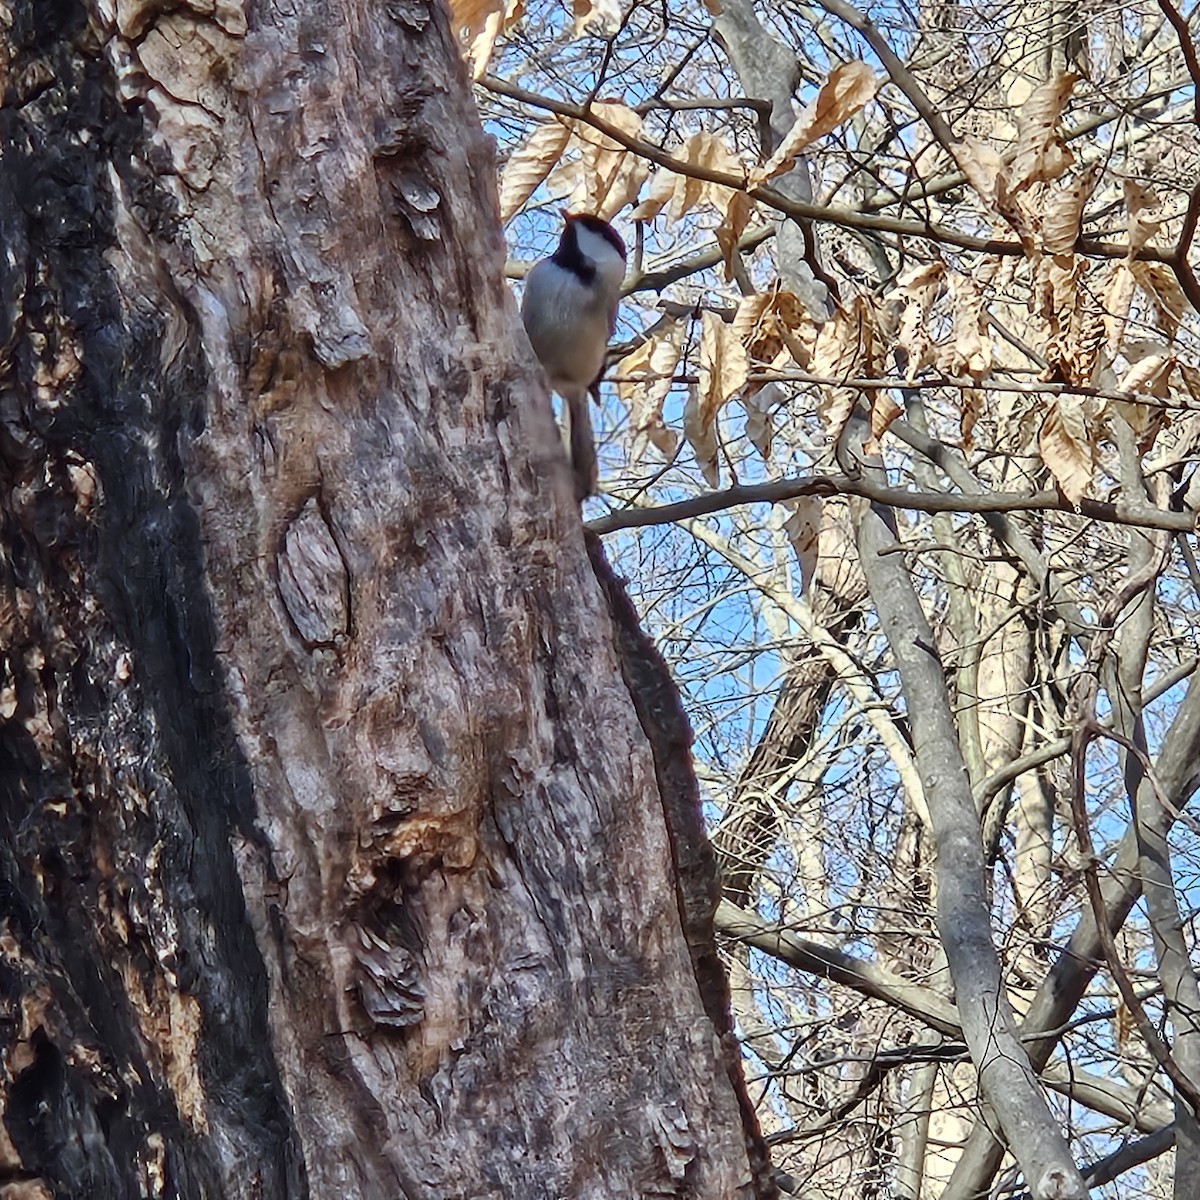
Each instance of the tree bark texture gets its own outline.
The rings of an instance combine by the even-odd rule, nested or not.
[[[629,614],[617,612],[626,676],[606,598],[589,563],[555,428],[504,288],[491,159],[441,9],[418,0],[183,5],[17,0],[4,14],[0,127],[0,894],[4,1068],[0,1184],[57,1196],[402,1197],[747,1197],[774,1194],[733,1048],[726,987],[712,950],[713,877],[677,706],[668,682],[634,710]]]

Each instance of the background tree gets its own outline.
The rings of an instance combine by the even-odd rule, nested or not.
[[[789,1187],[808,1197],[1043,1195],[1190,1195],[1200,1174],[1194,920],[1200,847],[1188,804],[1197,783],[1195,465],[1200,373],[1198,17],[1166,0],[1136,4],[872,5],[707,0],[701,5],[463,3],[454,8],[505,163],[501,191],[515,278],[552,241],[561,204],[614,218],[636,248],[605,415],[605,497],[588,510],[685,691],[727,892],[717,923],[728,936],[737,1014],[760,1114]]]
[[[3,921],[0,1194],[18,1197],[450,1197],[774,1196],[744,1085],[711,930],[716,884],[676,693],[597,548],[589,560],[553,424],[504,282],[493,167],[443,9],[417,0],[327,6],[16,1],[0,14],[0,347],[0,917]]]

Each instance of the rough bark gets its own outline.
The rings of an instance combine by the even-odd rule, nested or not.
[[[0,367],[0,761],[6,1082],[0,1178],[70,1196],[730,1197],[771,1194],[729,1037],[727,1002],[705,925],[713,899],[694,813],[690,870],[669,836],[662,805],[696,806],[682,742],[668,780],[630,700],[607,608],[588,561],[547,399],[539,391],[504,288],[491,163],[440,8],[422,3],[106,7],[23,0],[11,7],[0,118]]]

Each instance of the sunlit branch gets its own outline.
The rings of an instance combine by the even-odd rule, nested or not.
[[[672,504],[646,508],[620,510],[588,522],[588,528],[601,535],[623,529],[661,525],[717,513],[748,503],[777,503],[803,496],[860,496],[889,506],[932,513],[1074,512],[1091,519],[1107,523],[1185,532],[1194,529],[1193,513],[1175,512],[1128,500],[1105,502],[1083,498],[1075,508],[1056,490],[1021,493],[983,491],[976,495],[925,492],[881,485],[861,477],[816,474],[754,484],[739,485]]]
[[[928,221],[911,221],[834,206],[794,200],[767,186],[752,186],[747,175],[722,171],[687,162],[641,138],[632,136],[585,107],[544,96],[487,74],[478,81],[489,90],[535,108],[587,124],[626,149],[676,173],[746,193],[751,198],[790,217],[903,236],[922,238],[962,249],[997,255],[1024,257],[1026,252],[1020,241],[981,237]],[[1094,257],[1113,259],[1135,258],[1175,265],[1175,252],[1148,246],[1135,251],[1127,244],[1080,239],[1077,244],[1078,253]]]
[[[912,981],[839,948],[807,939],[726,901],[721,901],[713,922],[720,933],[751,946],[802,972],[832,981],[870,999],[874,999],[910,1015],[955,1041],[964,1037],[957,1008],[930,987]],[[1052,1064],[1042,1067],[1041,1079],[1050,1089],[1150,1134],[1169,1125],[1172,1116],[1169,1105],[1144,1102],[1136,1091],[1080,1070]]]

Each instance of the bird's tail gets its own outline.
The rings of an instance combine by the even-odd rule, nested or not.
[[[598,390],[594,388],[587,391],[574,392],[564,396],[568,429],[568,446],[577,499],[581,501],[597,492],[598,468],[594,431],[589,408],[589,395]]]

